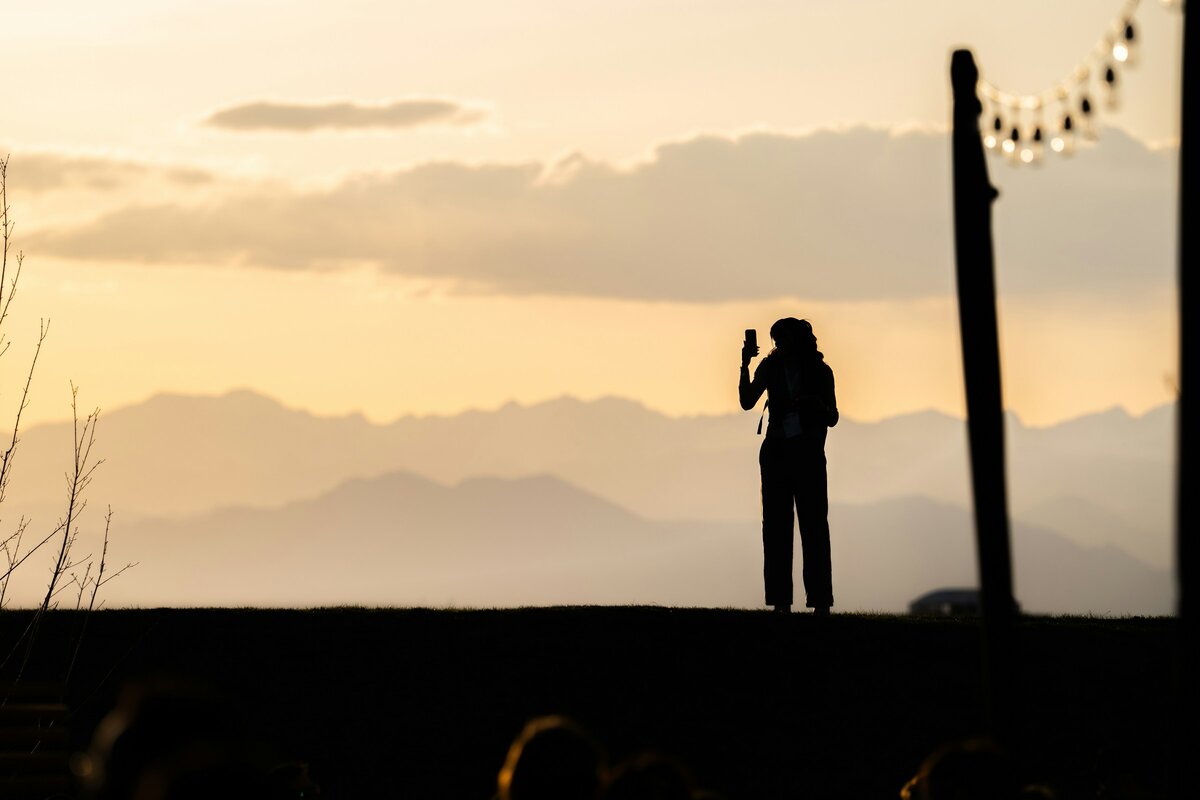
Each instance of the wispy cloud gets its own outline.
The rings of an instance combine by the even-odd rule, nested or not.
[[[9,167],[10,185],[22,191],[36,193],[64,190],[79,190],[106,191],[149,180],[158,180],[181,186],[205,184],[213,180],[213,175],[204,169],[175,165],[165,165],[100,155],[47,152],[19,152],[13,154]]]
[[[285,269],[325,269],[364,262],[394,274],[446,280],[465,293],[576,295],[704,302],[789,296],[847,300],[945,296],[953,291],[949,154],[945,135],[857,128],[798,136],[762,132],[735,138],[709,136],[660,146],[649,161],[627,170],[576,156],[562,171],[537,163],[510,165],[429,164],[401,172],[361,175],[322,192],[264,186],[194,207],[171,204],[130,206],[81,226],[30,234],[27,247],[63,257],[169,263],[233,263]],[[1106,133],[1100,145],[1039,171],[991,165],[1003,192],[996,206],[998,281],[1005,292],[1102,294],[1112,296],[1172,282],[1175,158],[1114,130]]]
[[[474,125],[486,119],[487,111],[452,100],[414,98],[378,105],[370,105],[351,102],[338,102],[318,104],[304,104],[263,101],[247,103],[217,111],[204,120],[205,125],[232,131],[275,131],[306,132],[324,129],[345,130],[368,129],[407,129],[436,125],[460,127]]]

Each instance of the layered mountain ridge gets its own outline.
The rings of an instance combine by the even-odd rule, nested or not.
[[[188,541],[223,540],[232,527],[244,532],[214,552],[254,546],[219,569],[231,591],[196,593],[192,601],[145,586],[145,596],[120,594],[121,602],[310,604],[319,602],[511,604],[584,601],[756,605],[759,578],[757,445],[752,414],[671,418],[617,397],[585,402],[569,398],[438,417],[406,417],[381,426],[356,415],[330,419],[291,409],[251,391],[215,397],[160,396],[102,417],[96,449],[106,460],[89,492],[93,502],[114,508],[114,545],[123,556],[144,562],[136,571],[171,575],[173,559],[199,563]],[[1018,586],[1031,610],[1162,614],[1170,609],[1170,527],[1173,409],[1163,406],[1137,418],[1115,409],[1046,428],[1030,428],[1008,415],[1009,464]],[[861,607],[900,610],[914,591],[975,581],[963,421],[935,412],[922,412],[871,423],[845,420],[830,433],[828,446],[835,564],[848,570],[838,599]],[[50,524],[60,504],[70,426],[40,425],[23,432],[18,466],[5,508]],[[325,592],[257,594],[233,565],[271,552],[304,575],[319,549],[313,539],[295,535],[320,517],[331,551],[360,554],[360,581],[346,565],[345,586]],[[387,592],[367,578],[376,567],[371,541],[389,554],[383,561],[418,570],[395,585],[425,586],[416,573],[443,575],[422,593]],[[1098,574],[1129,588],[1125,601],[1080,581],[1056,594],[1054,574],[1091,562]],[[458,542],[465,550],[459,572],[435,567],[436,542]],[[477,568],[492,576],[493,595],[461,587],[455,577]],[[876,550],[912,581],[867,575]],[[528,587],[546,587],[531,595],[504,588],[506,574]],[[526,573],[534,564],[548,565],[541,579]],[[727,585],[725,593],[687,587]],[[720,576],[738,564],[733,584]],[[663,577],[680,571],[698,582]],[[121,576],[130,590],[142,580]],[[637,556],[647,546],[661,555]]]

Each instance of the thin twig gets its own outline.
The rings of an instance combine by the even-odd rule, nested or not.
[[[52,603],[59,590],[59,583],[69,568],[81,562],[71,562],[71,549],[78,536],[78,516],[86,505],[81,495],[90,483],[93,473],[101,462],[89,463],[100,411],[96,409],[90,412],[80,426],[77,401],[78,389],[72,382],[71,387],[72,398],[71,402],[73,422],[74,456],[72,469],[68,476],[66,515],[61,528],[62,538],[44,598],[18,643],[24,642],[24,653],[16,679],[20,680],[28,664],[40,625],[41,618],[52,608]]]
[[[64,693],[68,684],[80,651],[92,612],[97,608],[96,603],[97,594],[100,588],[131,567],[136,566],[136,562],[127,564],[108,578],[104,578],[107,562],[107,553],[112,516],[112,510],[110,505],[106,512],[104,534],[99,567],[95,578],[92,584],[92,590],[76,644],[63,681]]]
[[[49,326],[49,320],[42,320],[40,324],[40,331],[31,363],[27,373],[21,400],[17,411],[8,446],[0,457],[0,503],[3,503],[11,473],[11,469],[17,444],[19,443],[19,429],[22,415],[29,402],[29,392],[37,363],[44,342],[48,334]]]
[[[24,534],[31,521],[22,515],[16,531],[7,538],[2,545],[8,565],[8,569],[0,579],[0,610],[4,609],[9,581],[15,563],[19,557]],[[15,543],[10,546],[15,538]]]
[[[63,530],[64,524],[61,520],[49,534],[40,541],[23,556],[9,567],[0,577],[0,580],[7,580],[12,573],[18,567],[42,546]]]

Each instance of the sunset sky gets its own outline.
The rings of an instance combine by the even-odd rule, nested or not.
[[[10,153],[8,197],[27,268],[5,332],[16,344],[1,364],[5,420],[42,317],[53,320],[27,420],[61,419],[69,414],[69,379],[80,385],[83,405],[116,408],[164,391],[210,394],[244,386],[323,415],[361,412],[376,421],[558,397],[624,396],[673,415],[734,411],[741,331],[790,314],[810,318],[837,379],[842,413],[867,421],[927,407],[961,414],[962,401],[950,227],[947,64],[953,46],[971,45],[988,80],[1027,93],[1054,84],[1087,54],[1123,5],[1117,0],[970,2],[793,1],[395,2],[67,1],[18,4],[5,10],[0,153]],[[1139,63],[1124,73],[1120,108],[1102,111],[1103,135],[1072,158],[1021,170],[988,160],[1001,194],[995,213],[1007,404],[1029,423],[1046,424],[1118,404],[1138,413],[1172,398],[1175,377],[1174,255],[1180,16],[1154,1],[1138,10]]]

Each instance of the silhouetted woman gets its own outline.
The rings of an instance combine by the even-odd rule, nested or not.
[[[768,396],[769,420],[759,459],[762,481],[764,572],[766,604],[785,614],[792,606],[793,506],[799,523],[807,604],[818,615],[826,615],[833,604],[831,573],[827,478],[824,448],[828,428],[838,423],[833,374],[819,349],[809,321],[784,317],[773,324],[769,333],[776,346],[759,364],[751,381],[748,368],[751,359],[758,354],[758,346],[743,345],[739,385],[740,406],[747,411],[753,408],[765,390]]]

